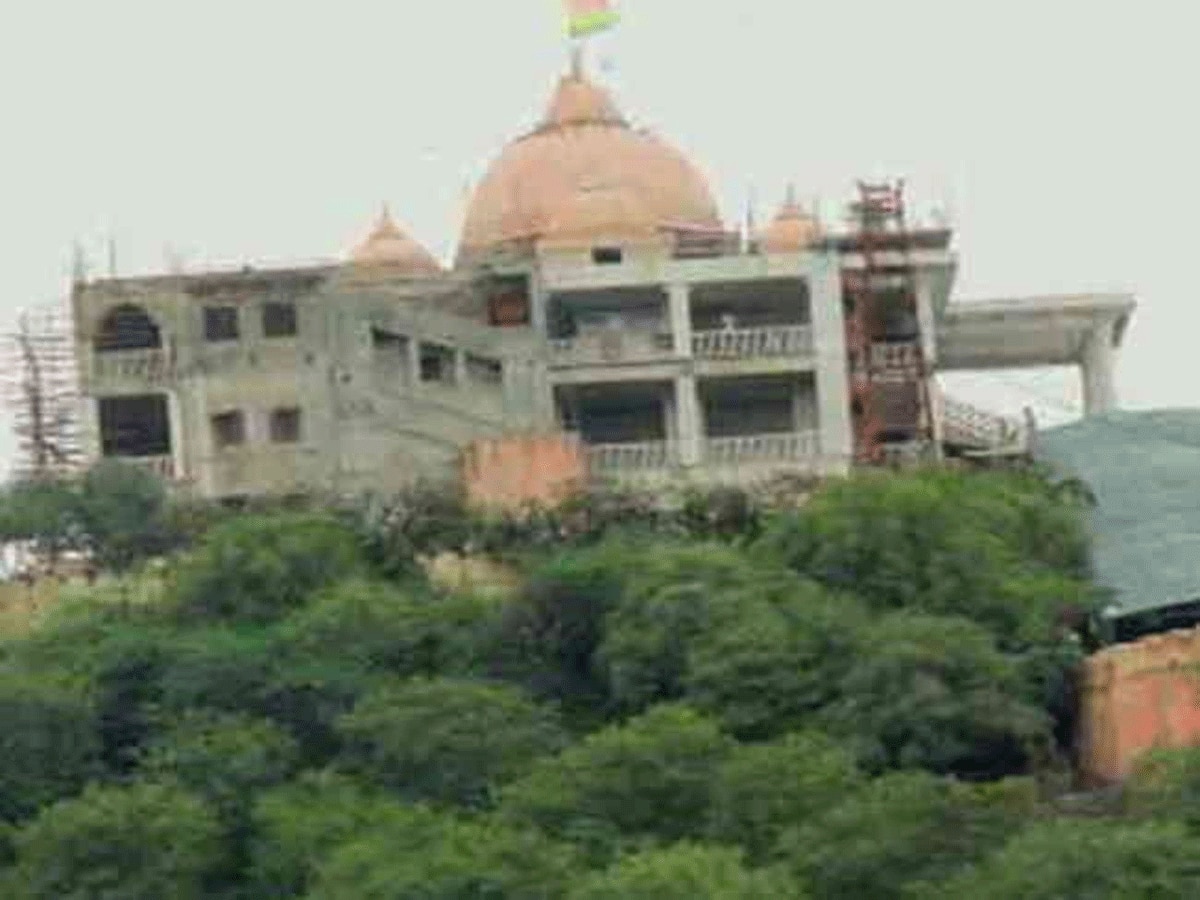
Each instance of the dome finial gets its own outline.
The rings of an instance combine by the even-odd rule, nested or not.
[[[582,80],[584,77],[583,52],[583,45],[579,42],[574,42],[571,48],[569,62],[569,73],[570,77],[576,80]]]
[[[797,195],[796,186],[793,181],[789,181],[786,186],[785,192],[784,205],[786,207],[792,207],[797,205]]]

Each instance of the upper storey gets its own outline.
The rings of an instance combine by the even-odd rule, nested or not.
[[[692,234],[721,234],[722,224],[707,180],[683,154],[654,135],[631,127],[604,90],[587,80],[577,67],[561,78],[539,127],[507,145],[475,190],[466,215],[458,253],[458,263],[467,263],[496,250],[542,241],[556,243],[610,238],[663,239]]]

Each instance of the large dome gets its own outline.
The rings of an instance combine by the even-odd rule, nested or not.
[[[631,128],[605,91],[588,81],[577,69],[561,78],[540,126],[507,146],[474,191],[465,219],[458,252],[460,262],[499,246],[535,238],[579,237],[582,232],[599,227],[592,194],[608,198],[606,213],[621,206],[637,212],[631,223],[608,222],[610,215],[603,216],[605,237],[614,225],[626,224],[640,232],[649,221],[653,229],[709,232],[722,228],[717,208],[705,178],[680,152],[651,134]]]

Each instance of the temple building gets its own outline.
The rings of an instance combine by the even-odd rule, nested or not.
[[[465,448],[482,439],[532,433],[577,435],[593,478],[745,484],[783,473],[825,474],[907,458],[1024,453],[1031,423],[984,413],[940,395],[938,371],[1072,364],[1081,368],[1087,413],[1114,406],[1113,361],[1135,303],[1130,296],[1090,295],[959,301],[953,298],[956,257],[949,228],[909,222],[900,185],[860,185],[851,226],[829,230],[789,192],[773,219],[753,234],[724,224],[705,175],[669,142],[629,124],[610,96],[575,65],[557,82],[539,124],[504,147],[474,191],[452,265],[441,264],[386,210],[341,262],[283,269],[250,268],[76,281],[72,297],[76,350],[84,400],[83,435],[89,458],[118,457],[150,467],[180,488],[208,497],[401,487],[415,478],[452,476]]]

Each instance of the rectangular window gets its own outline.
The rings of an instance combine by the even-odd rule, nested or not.
[[[238,317],[238,308],[234,306],[215,306],[204,308],[204,323],[205,339],[210,342],[237,340],[239,336]]]
[[[595,247],[592,251],[592,259],[595,264],[599,265],[620,264],[623,258],[622,249],[619,247]]]
[[[278,338],[295,336],[298,332],[296,304],[289,302],[268,302],[262,306],[262,324],[264,338]]]
[[[467,353],[465,365],[468,378],[472,383],[491,385],[499,385],[502,381],[502,365],[500,361]]]
[[[436,344],[428,343],[421,343],[420,348],[420,377],[422,382],[440,382],[446,384],[453,384],[455,380],[454,352],[451,348]]]
[[[299,408],[280,408],[272,411],[270,415],[269,426],[270,439],[272,443],[296,443],[300,441],[301,433],[301,414]]]
[[[245,424],[244,415],[241,410],[235,410],[214,415],[210,418],[214,445],[217,450],[245,444]]]

